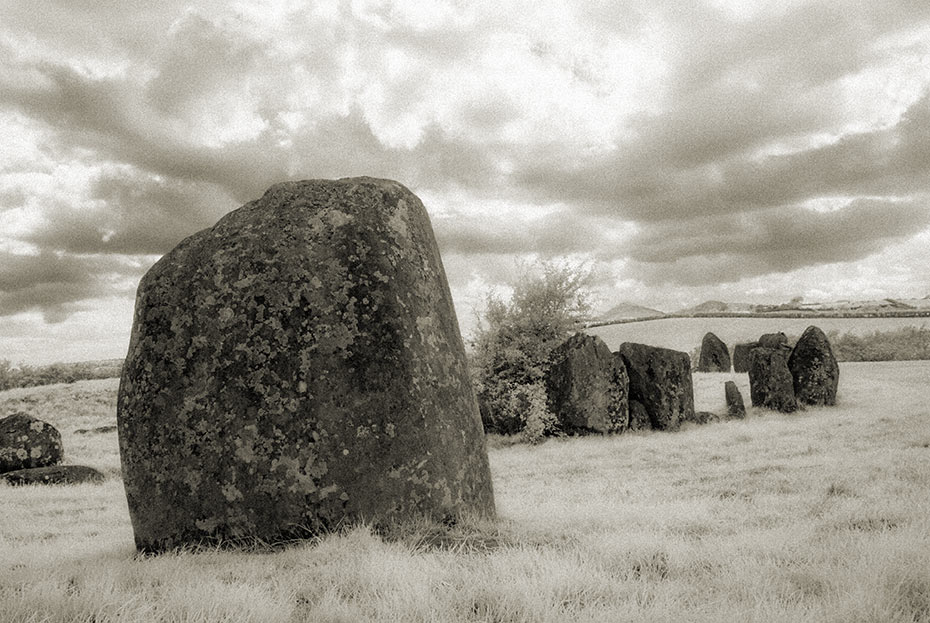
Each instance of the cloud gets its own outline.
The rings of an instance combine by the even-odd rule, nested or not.
[[[700,216],[682,221],[667,221],[648,226],[633,239],[630,251],[633,274],[650,283],[697,284],[723,283],[770,273],[782,273],[802,267],[859,260],[879,251],[892,242],[904,240],[930,228],[930,203],[925,195],[920,201],[894,202],[871,199],[859,199],[840,209],[828,211],[817,211],[802,207],[777,208],[738,215]]]
[[[105,258],[59,254],[44,252],[35,256],[0,252],[0,317],[30,311],[41,311],[46,321],[51,323],[60,322],[81,309],[83,301],[115,294],[125,295],[135,289],[127,284],[140,277],[143,271],[139,265],[129,262],[115,261]]]

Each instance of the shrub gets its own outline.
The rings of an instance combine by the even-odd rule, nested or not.
[[[865,335],[858,335],[850,333],[839,334],[836,330],[829,332],[828,338],[838,361],[882,361],[905,360],[930,360],[930,330],[925,326],[917,327],[909,326],[894,330],[882,332],[878,331]]]
[[[555,419],[546,406],[544,379],[550,363],[550,353],[573,331],[578,329],[590,308],[587,286],[591,276],[590,270],[583,267],[548,262],[539,264],[525,271],[513,285],[513,294],[507,302],[492,292],[488,297],[484,317],[479,319],[479,324],[472,342],[472,369],[476,390],[483,407],[483,420],[487,431],[510,434],[522,431],[529,440],[536,441],[544,435],[555,432]]]

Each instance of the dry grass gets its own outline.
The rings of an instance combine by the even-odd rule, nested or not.
[[[18,401],[61,428],[69,460],[107,469],[114,476],[97,486],[0,489],[0,617],[4,622],[75,621],[727,621],[930,622],[930,409],[926,400],[930,363],[842,364],[840,406],[787,416],[751,410],[748,420],[689,427],[682,432],[555,440],[536,446],[498,446],[490,452],[500,515],[499,522],[445,528],[424,523],[380,537],[364,526],[284,549],[248,552],[206,551],[147,557],[135,556],[120,480],[115,476],[116,435],[78,436],[69,431],[112,423],[115,382],[94,382],[0,393],[0,414]],[[696,374],[696,407],[705,410],[723,409],[723,381],[736,378],[748,403],[745,375]]]

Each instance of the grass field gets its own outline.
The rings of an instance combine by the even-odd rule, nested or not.
[[[648,432],[609,438],[556,439],[534,446],[493,443],[490,454],[500,520],[457,527],[414,526],[383,539],[364,526],[276,551],[205,551],[146,557],[136,556],[118,469],[115,433],[77,435],[72,431],[114,423],[115,379],[0,392],[0,413],[21,409],[56,424],[63,434],[67,462],[89,464],[109,474],[104,484],[53,488],[0,486],[0,621],[13,623],[48,621],[303,621],[326,622],[385,621],[735,621],[930,622],[930,362],[842,364],[838,406],[788,416],[751,410],[747,420],[688,427],[676,433]],[[696,408],[723,410],[723,381],[736,378],[748,403],[746,375],[695,374]]]

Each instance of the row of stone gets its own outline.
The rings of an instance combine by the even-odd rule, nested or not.
[[[625,342],[613,354],[603,341],[595,336],[577,333],[554,350],[551,365],[546,378],[547,406],[556,417],[561,431],[570,434],[600,433],[605,434],[646,429],[673,430],[688,421],[701,423],[722,417],[716,414],[695,411],[690,359],[687,353],[648,345]],[[736,385],[731,382],[726,389],[729,417],[745,417],[745,407]]]
[[[831,346],[824,332],[816,326],[809,326],[792,349],[784,333],[762,335],[758,341],[750,345],[748,370],[752,404],[787,413],[793,412],[804,405],[823,406],[835,405],[839,379],[839,367]]]
[[[0,480],[12,485],[35,484],[75,484],[81,482],[98,482],[103,480],[103,474],[91,467],[76,465],[62,465],[63,457],[63,448],[61,434],[55,427],[48,423],[23,413],[16,413],[0,419]]]

